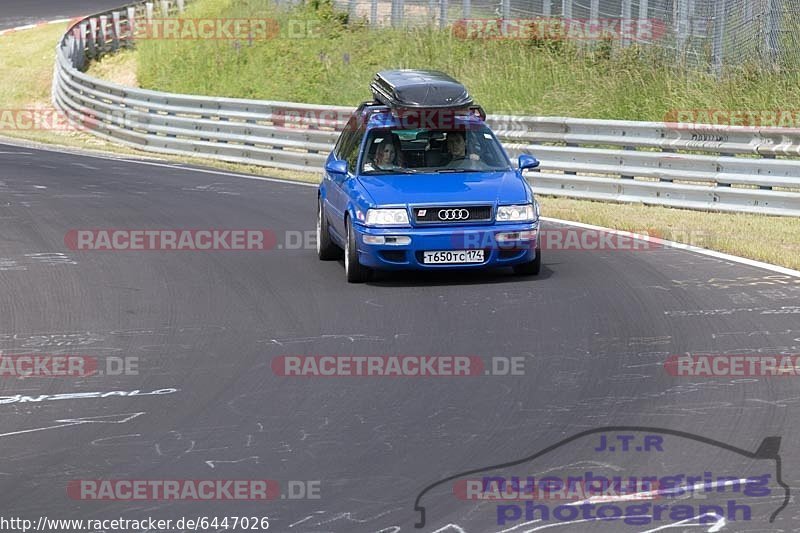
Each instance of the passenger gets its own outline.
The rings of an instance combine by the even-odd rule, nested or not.
[[[481,159],[477,154],[473,153],[467,154],[466,138],[464,133],[460,132],[448,132],[447,137],[447,148],[450,155],[451,156],[450,163],[468,160],[477,161]]]

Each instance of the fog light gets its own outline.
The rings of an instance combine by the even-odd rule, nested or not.
[[[366,235],[366,234],[362,237],[364,244],[380,245],[385,243],[385,238],[382,236]]]
[[[392,236],[370,235],[365,234],[362,238],[365,244],[378,245],[407,245],[411,243],[411,238],[407,236]]]
[[[495,237],[497,242],[506,242],[527,241],[531,241],[536,239],[537,235],[537,230],[523,230],[525,231],[497,233]]]

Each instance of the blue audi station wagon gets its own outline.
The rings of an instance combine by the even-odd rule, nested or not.
[[[472,99],[461,83],[438,71],[395,70],[378,72],[371,86],[375,101],[362,103],[350,118],[326,162],[323,179],[319,187],[316,231],[318,256],[322,261],[343,258],[348,282],[366,282],[374,270],[419,270],[510,267],[519,275],[537,275],[541,267],[541,253],[538,245],[539,207],[521,171],[538,167],[538,161],[530,155],[520,155],[517,169],[513,168],[505,151],[485,122],[485,113]]]

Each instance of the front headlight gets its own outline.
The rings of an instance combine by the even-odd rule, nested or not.
[[[400,209],[369,209],[367,212],[365,224],[368,225],[409,225],[409,219],[406,209]]]
[[[523,222],[536,220],[536,218],[533,204],[525,204],[523,205],[499,206],[497,212],[496,220],[499,222]]]

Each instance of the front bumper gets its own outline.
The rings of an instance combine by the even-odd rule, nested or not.
[[[534,240],[517,240],[498,242],[497,235],[507,233],[529,232],[538,229],[538,223],[522,223],[473,226],[380,228],[355,225],[359,262],[363,265],[371,268],[385,270],[406,270],[466,269],[511,266],[532,261],[536,258],[538,246],[538,231]],[[465,250],[468,249],[484,249],[484,261],[480,263],[434,264],[423,264],[423,252],[430,251]],[[393,244],[368,244],[364,242],[364,235],[390,237],[410,237],[410,243],[401,245]]]

